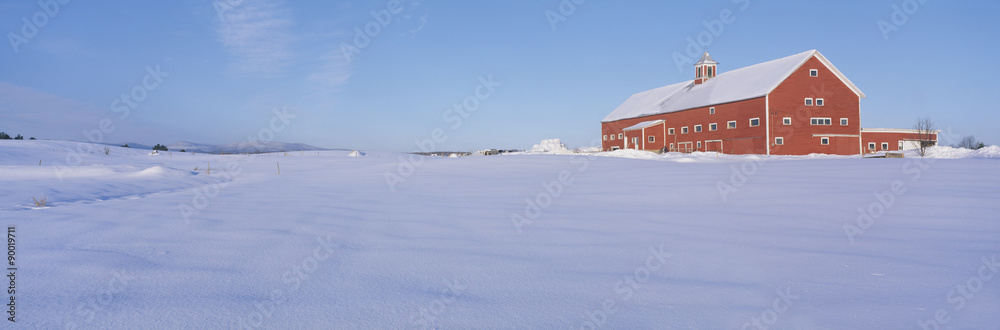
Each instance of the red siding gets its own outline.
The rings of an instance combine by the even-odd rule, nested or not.
[[[799,155],[814,153],[849,155],[860,153],[860,111],[859,96],[844,83],[816,57],[812,57],[803,65],[776,88],[769,96],[772,130],[772,144],[775,137],[783,137],[784,145],[772,146],[772,154]],[[811,125],[811,118],[831,118],[831,125]],[[816,135],[832,135],[829,145],[821,145],[821,137]],[[805,106],[805,98],[814,98],[814,105]],[[783,117],[791,117],[791,125],[783,125]],[[811,77],[808,73],[813,69],[818,70],[818,77]],[[815,105],[816,98],[823,98],[824,106]],[[842,127],[840,122],[842,118],[848,118],[848,125]],[[852,135],[855,137],[845,137],[840,135]]]
[[[719,105],[715,105],[715,114],[710,114],[709,107],[703,107],[669,113],[602,123],[602,135],[621,133],[623,129],[641,122],[660,119],[665,120],[665,129],[675,128],[675,135],[664,135],[664,126],[658,125],[646,129],[646,136],[655,135],[655,143],[646,142],[645,150],[659,150],[673,143],[677,145],[690,142],[695,149],[698,141],[702,141],[702,147],[697,151],[706,151],[706,141],[722,140],[722,151],[726,153],[746,154],[750,153],[761,154],[766,153],[765,131],[765,98],[753,99]],[[624,141],[603,140],[603,150],[610,150],[613,145],[624,149]],[[749,127],[750,118],[760,118],[760,126]],[[639,137],[642,132],[636,131],[624,132],[629,137]],[[727,129],[727,121],[736,121],[737,129]],[[718,123],[717,131],[709,131],[709,123]],[[683,126],[688,126],[688,134],[682,134],[681,130]],[[702,132],[695,132],[695,125],[702,125]],[[629,149],[635,149],[629,138]]]
[[[862,132],[862,139],[864,152],[868,153],[880,151],[899,151],[899,142],[909,140],[919,140],[917,133],[892,132]],[[876,143],[874,150],[868,148],[869,143]],[[882,143],[888,143],[888,149],[882,149]],[[937,142],[937,134],[932,134],[932,139]]]

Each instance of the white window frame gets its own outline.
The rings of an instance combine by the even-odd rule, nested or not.
[[[616,146],[611,146],[611,150],[613,151],[620,150],[620,147]]]
[[[848,122],[848,118],[841,118],[840,121],[840,125],[843,126],[848,126],[849,120]]]
[[[687,126],[683,126],[682,128],[681,126],[681,134],[688,134],[689,130]]]
[[[814,104],[813,99],[811,98],[805,98],[804,101],[805,106],[813,106]]]
[[[717,128],[717,123],[710,123],[709,126],[709,131],[715,131],[719,128]]]
[[[783,125],[791,125],[791,117],[783,117],[782,121]]]
[[[603,135],[603,141],[607,141],[608,139],[608,135]]]
[[[829,145],[829,137],[821,137],[821,145]]]
[[[818,70],[816,69],[810,69],[809,72],[810,77],[818,77]]]
[[[828,126],[832,125],[832,118],[818,117],[812,117],[814,118],[810,118],[810,125]]]
[[[749,126],[751,127],[755,127],[760,126],[760,119],[759,117],[757,118],[751,118],[749,121]],[[757,124],[755,126],[754,123],[755,119],[757,122]]]
[[[633,137],[632,140],[632,144],[636,147],[638,147],[639,146],[638,137]]]
[[[702,148],[702,141],[697,141],[697,147],[695,148],[700,149]]]
[[[715,114],[716,110],[715,107],[710,107],[710,114]]]
[[[888,145],[890,145],[886,142],[882,142],[881,145],[881,150],[886,151],[888,150]]]
[[[775,137],[774,145],[782,145],[784,144],[783,137]]]
[[[618,136],[619,140],[620,140],[624,139],[623,134],[624,133],[619,133]]]
[[[825,106],[825,100],[822,98],[816,98],[815,101],[815,106]]]
[[[871,151],[876,151],[876,143],[874,142],[869,142],[868,145],[868,149]]]
[[[735,129],[737,128],[736,123],[736,121],[728,121],[727,124],[727,129]]]
[[[615,136],[616,138],[615,134],[611,134],[610,137],[610,141],[615,141]]]
[[[675,145],[674,143],[670,143],[669,146],[669,150],[672,151],[674,150],[674,145]]]
[[[702,132],[702,125],[698,124],[700,125],[695,125],[694,128],[694,132]]]
[[[675,128],[669,128],[668,131],[668,135],[675,135]]]
[[[655,142],[655,136],[650,135],[649,137],[648,135],[648,141],[646,141],[652,143]]]

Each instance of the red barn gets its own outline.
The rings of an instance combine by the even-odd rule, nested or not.
[[[632,96],[602,120],[602,148],[606,151],[618,149],[637,149],[655,151],[715,151],[731,154],[766,154],[799,155],[814,153],[849,155],[863,153],[860,123],[860,101],[866,95],[817,50],[810,51],[722,73],[717,72],[718,63],[706,52],[695,65],[695,79],[642,92]]]

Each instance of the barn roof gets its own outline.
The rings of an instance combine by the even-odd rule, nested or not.
[[[661,124],[662,123],[666,121],[662,120],[659,120],[645,121],[623,129],[623,131],[639,130],[642,129]]]
[[[657,88],[633,95],[601,121],[606,122],[672,112],[762,97],[770,93],[808,60],[815,56],[832,72],[861,98],[867,97],[817,50],[811,50],[802,53],[722,73],[702,84],[695,84],[693,80]]]

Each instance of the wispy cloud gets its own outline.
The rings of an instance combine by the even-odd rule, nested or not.
[[[338,92],[340,88],[348,82],[352,74],[352,65],[343,52],[338,49],[329,52],[321,57],[319,61],[321,63],[312,73],[307,76],[307,80],[317,89],[321,89],[325,92]]]
[[[295,38],[290,30],[294,23],[290,10],[284,8],[283,3],[278,1],[266,2],[259,0],[246,0],[234,7],[225,7],[219,11],[219,25],[217,31],[220,40],[236,58],[230,67],[234,74],[261,77],[267,77],[280,74],[289,64],[294,55],[290,48]]]

